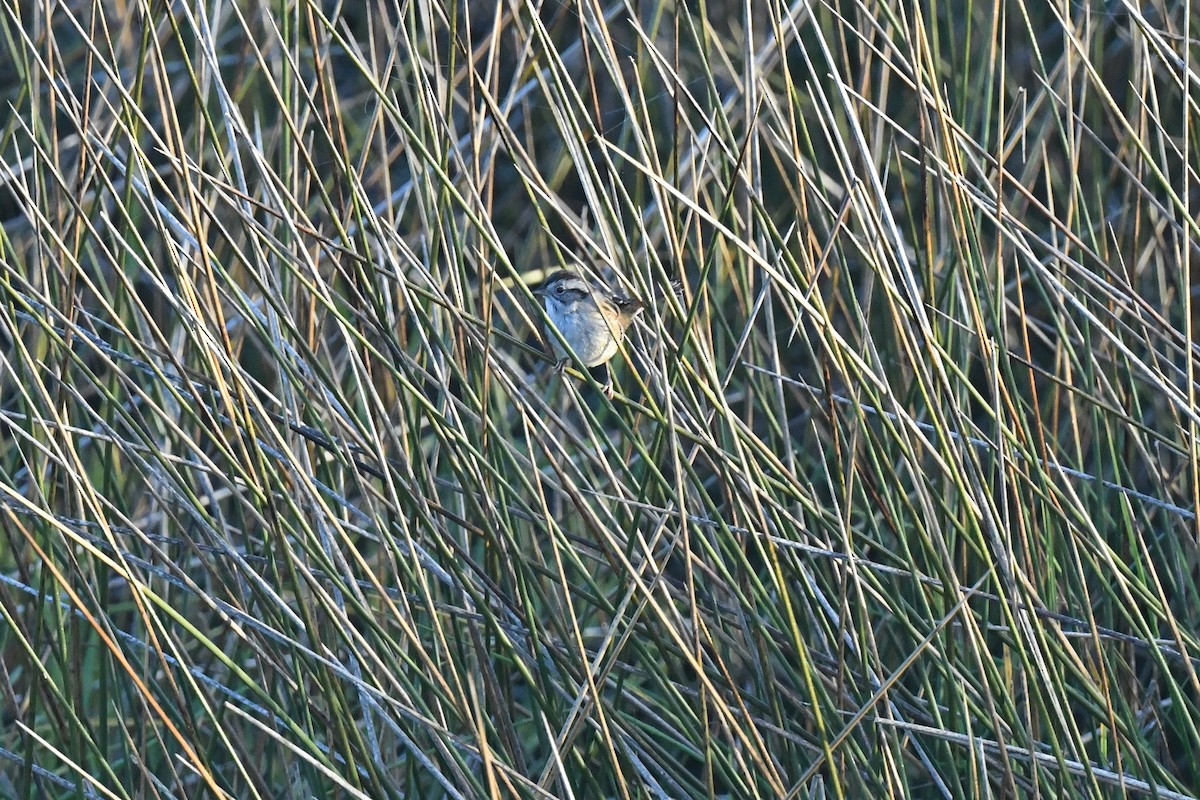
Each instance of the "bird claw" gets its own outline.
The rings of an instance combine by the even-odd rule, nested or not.
[[[614,384],[611,371],[606,363],[599,366],[604,370],[603,377],[600,387],[602,394],[610,400],[614,398]]]

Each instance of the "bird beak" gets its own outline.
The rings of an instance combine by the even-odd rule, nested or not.
[[[539,287],[531,290],[532,295],[540,297],[543,296],[547,293],[546,287]]]

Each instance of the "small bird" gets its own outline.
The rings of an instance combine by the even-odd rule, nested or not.
[[[615,355],[627,329],[644,305],[640,300],[614,295],[607,290],[594,286],[575,272],[568,270],[559,270],[550,275],[543,285],[533,291],[544,303],[548,319],[582,365],[589,368],[604,364]],[[555,369],[561,373],[571,356],[552,333],[548,332],[551,347],[558,361]],[[602,387],[607,396],[612,397],[612,382],[606,366],[606,380]]]

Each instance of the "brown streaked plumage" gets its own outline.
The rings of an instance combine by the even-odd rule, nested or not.
[[[533,293],[541,298],[546,310],[548,319],[582,365],[589,368],[604,364],[615,355],[627,329],[644,305],[640,300],[615,296],[604,289],[594,286],[575,272],[563,269],[555,272]],[[553,333],[548,331],[548,338],[561,370],[570,356]],[[606,384],[606,390],[611,391],[611,384]]]

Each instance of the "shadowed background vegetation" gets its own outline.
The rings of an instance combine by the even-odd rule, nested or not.
[[[1199,125],[1196,20],[1183,3],[675,3],[369,2],[47,3],[0,0],[0,798],[540,798],[1189,797],[1200,791],[1200,596],[1197,577],[1200,406],[1195,342]],[[613,366],[618,392],[610,402],[587,373],[552,374],[529,290],[555,269],[571,265],[649,305]]]

